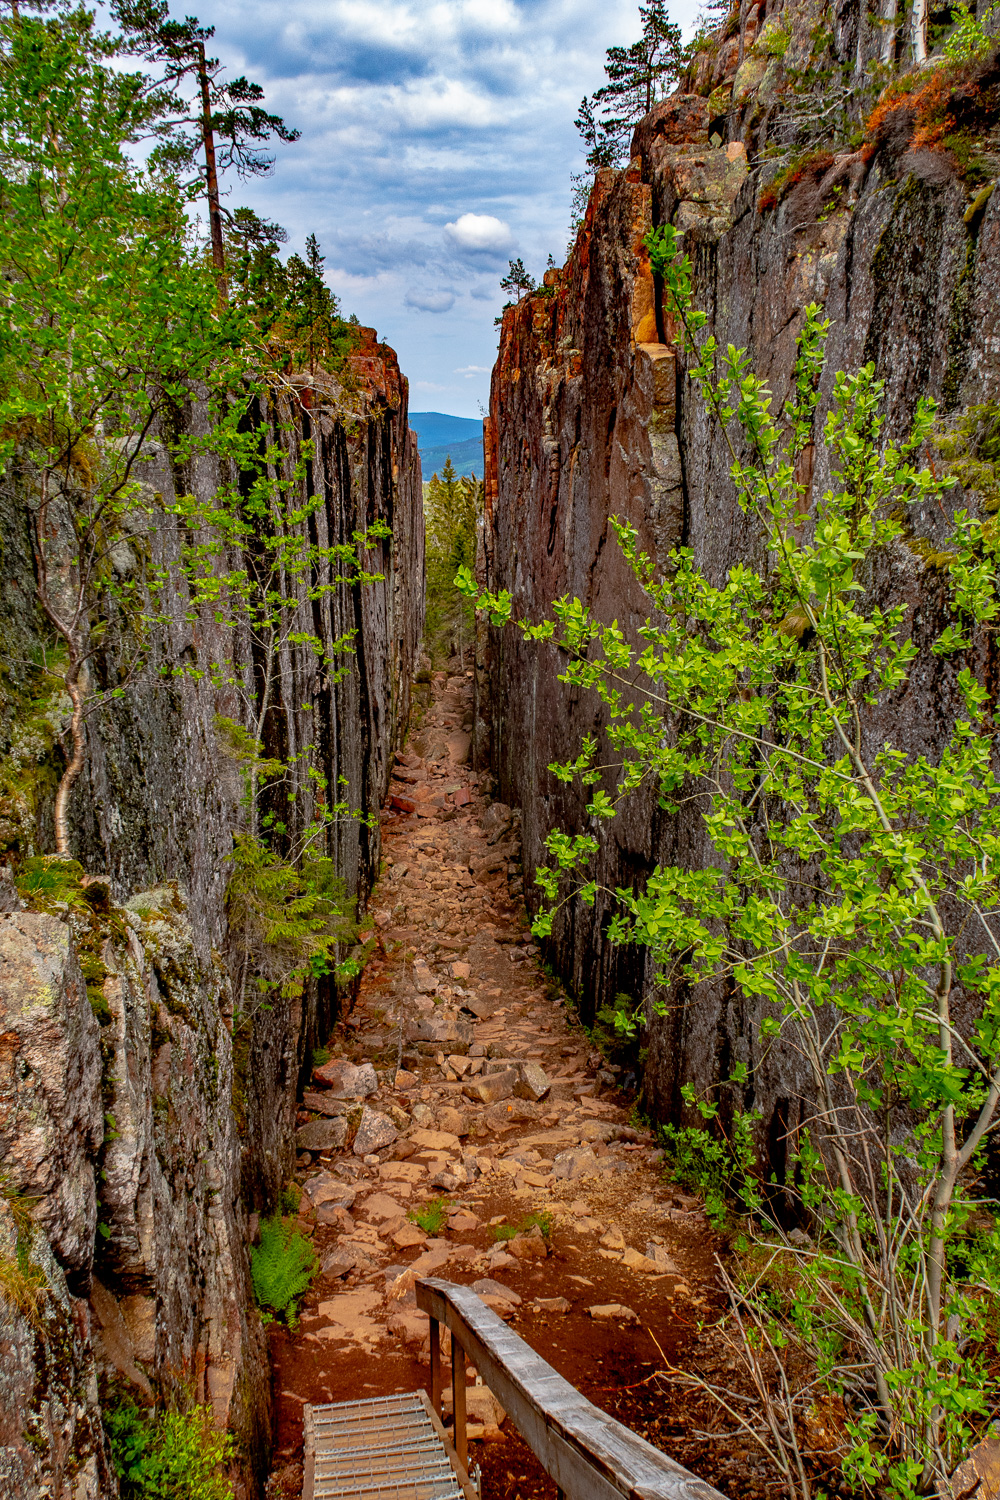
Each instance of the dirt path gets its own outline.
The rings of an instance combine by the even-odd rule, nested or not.
[[[711,1295],[711,1241],[699,1203],[665,1182],[650,1136],[628,1124],[628,1106],[608,1085],[603,1061],[541,970],[520,905],[516,817],[484,796],[466,765],[472,687],[465,677],[437,678],[425,723],[400,763],[384,825],[384,876],[371,905],[379,942],[351,1016],[339,1026],[301,1114],[298,1182],[304,1187],[299,1214],[324,1263],[296,1330],[271,1332],[279,1434],[271,1494],[300,1494],[303,1404],[417,1389],[428,1384],[428,1327],[412,1296],[414,1275],[435,1274],[473,1285],[510,1325],[588,1397],[718,1484],[726,1467],[685,1431],[687,1420],[649,1377],[664,1361],[688,1358]],[[472,1461],[482,1465],[485,1500],[556,1493],[509,1423],[498,1430],[490,1397],[470,1392]],[[412,1216],[441,1201],[443,1223],[419,1228]]]

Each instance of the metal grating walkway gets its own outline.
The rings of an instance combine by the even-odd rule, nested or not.
[[[306,1406],[304,1414],[305,1500],[331,1500],[335,1497],[356,1497],[360,1500],[467,1500],[467,1491],[456,1473],[439,1423],[435,1424],[427,1398],[420,1392],[333,1404]]]

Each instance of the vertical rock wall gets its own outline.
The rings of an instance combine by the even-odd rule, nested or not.
[[[142,1402],[158,1392],[211,1403],[217,1423],[235,1430],[251,1488],[270,1443],[267,1353],[249,1287],[246,1209],[270,1208],[292,1165],[296,1089],[307,1054],[337,1005],[332,983],[311,985],[298,1001],[271,1004],[234,1032],[232,977],[248,960],[228,940],[224,899],[233,832],[243,826],[241,776],[214,726],[218,713],[244,723],[256,690],[252,642],[204,617],[189,620],[183,591],[166,599],[165,622],[139,671],[130,670],[134,641],[108,638],[93,670],[96,683],[126,689],[88,720],[88,764],[72,801],[73,848],[82,868],[54,898],[18,901],[8,875],[27,857],[51,849],[51,811],[66,705],[38,673],[43,634],[33,603],[30,542],[14,491],[0,498],[0,526],[8,582],[0,612],[6,662],[0,724],[0,1084],[0,1351],[7,1355],[0,1393],[5,1455],[0,1464],[0,1497],[90,1500],[116,1492],[100,1420],[97,1376],[110,1377]],[[379,520],[393,533],[363,556],[374,584],[341,584],[299,603],[294,625],[328,643],[352,632],[354,650],[337,681],[289,646],[279,654],[274,705],[264,724],[265,750],[289,757],[314,743],[322,773],[360,816],[333,824],[327,849],[349,893],[363,902],[379,868],[378,832],[365,821],[384,801],[394,750],[405,730],[423,615],[422,483],[416,441],[407,424],[407,388],[392,351],[365,329],[344,390],[322,377],[297,380],[263,412],[278,446],[288,505],[319,494],[307,540],[320,547],[344,543]],[[207,459],[179,469],[153,444],[140,477],[160,502],[153,556],[170,563],[185,540],[170,505],[190,489],[207,499],[223,476]],[[313,815],[313,788],[303,772],[294,807],[303,823]],[[209,663],[228,662],[232,688],[212,687]],[[184,420],[197,432],[196,408]]]
[[[774,205],[761,193],[778,167],[748,165],[766,141],[780,142],[795,102],[783,93],[791,66],[830,65],[818,97],[859,79],[879,40],[857,7],[769,5],[766,26],[781,29],[780,44],[764,44],[763,6],[744,8],[745,31],[720,35],[695,63],[679,94],[664,101],[637,127],[629,168],[600,174],[569,262],[504,317],[486,432],[486,523],[481,575],[491,588],[511,590],[516,616],[539,620],[559,595],[578,595],[603,621],[617,620],[631,639],[649,608],[621,559],[607,520],[612,513],[630,521],[655,559],[684,544],[715,583],[737,562],[761,560],[761,537],[735,501],[726,448],[715,440],[679,354],[641,242],[650,226],[670,221],[682,229],[694,266],[695,299],[721,345],[748,346],[755,369],[770,381],[777,410],[785,396],[804,305],[818,302],[832,321],[822,386],[821,421],[836,373],[871,360],[886,383],[885,412],[892,431],[906,431],[918,397],[932,394],[947,413],[1000,394],[1000,193],[967,186],[947,152],[915,149],[907,136],[819,158]],[[667,817],[651,795],[638,794],[612,823],[589,821],[581,799],[546,770],[551,762],[575,758],[583,734],[601,730],[597,700],[558,684],[559,653],[524,641],[513,625],[500,631],[480,628],[476,746],[479,763],[492,765],[504,800],[522,807],[525,872],[545,860],[544,839],[553,827],[590,831],[600,842],[595,874],[608,889],[641,881],[657,862],[706,863],[712,855],[696,812]],[[771,1120],[800,1089],[794,1058],[760,1048],[757,1008],[728,987],[705,984],[675,995],[669,1016],[650,1023],[644,1085],[660,1116],[682,1116],[681,1083],[710,1084],[742,1059],[751,1070],[749,1098]],[[933,656],[928,647],[941,623],[939,582],[927,558],[939,544],[941,517],[927,509],[911,515],[912,533],[881,560],[868,585],[911,605],[910,625],[921,654],[908,687],[893,708],[893,729],[912,751],[933,751],[938,725],[955,711],[954,665]],[[620,991],[640,999],[651,983],[641,952],[610,947],[603,935],[609,909],[600,899],[592,910],[570,902],[557,921],[550,954],[589,1018]],[[996,112],[983,126],[984,159],[1000,171]],[[980,642],[974,654],[980,675],[995,681],[991,645]],[[814,488],[827,479],[817,462]]]

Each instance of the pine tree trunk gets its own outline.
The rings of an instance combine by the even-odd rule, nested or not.
[[[204,45],[198,43],[198,74],[202,103],[202,132],[206,166],[206,182],[213,260],[218,277],[219,292],[222,301],[228,301],[223,233],[217,172],[209,86]]]

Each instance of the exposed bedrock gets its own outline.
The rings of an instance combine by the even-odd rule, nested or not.
[[[932,394],[946,413],[1000,394],[1000,194],[968,188],[941,152],[833,153],[773,206],[759,200],[775,170],[747,166],[764,135],[780,138],[781,116],[773,107],[780,76],[751,46],[757,10],[750,8],[745,47],[735,35],[717,47],[697,90],[662,101],[637,129],[629,168],[600,174],[567,266],[546,273],[544,287],[505,313],[486,429],[486,519],[482,579],[513,594],[515,616],[540,620],[556,597],[578,595],[604,621],[615,619],[631,637],[649,609],[623,562],[607,518],[618,514],[637,527],[642,547],[659,560],[681,543],[716,583],[739,561],[760,561],[762,538],[736,502],[725,446],[714,439],[696,393],[685,373],[641,241],[651,226],[669,221],[683,229],[694,266],[694,293],[721,345],[748,346],[755,369],[770,381],[777,410],[786,393],[804,305],[817,301],[830,319],[820,421],[837,372],[872,360],[885,384],[889,430],[906,431],[919,396]],[[526,890],[550,829],[582,830],[590,824],[580,797],[548,772],[548,764],[576,757],[583,735],[602,725],[597,698],[559,685],[556,650],[524,641],[513,624],[500,630],[479,626],[475,754],[498,778],[501,798],[522,808]],[[682,1118],[681,1084],[711,1084],[740,1060],[750,1065],[754,1102],[763,1112],[762,1139],[807,1087],[791,1055],[759,1045],[759,1008],[730,987],[705,984],[674,996],[670,1015],[650,1024],[645,1089],[660,1117]],[[929,508],[911,514],[912,533],[880,558],[866,582],[876,595],[906,601],[920,654],[909,682],[891,708],[891,725],[872,716],[864,730],[873,744],[887,727],[908,750],[933,752],[939,728],[958,707],[953,685],[960,663],[931,655],[929,645],[942,625],[940,577],[926,561],[940,543],[942,517]],[[604,887],[631,886],[661,861],[703,866],[712,856],[697,810],[670,817],[640,793],[615,820],[589,826],[601,843],[595,873]],[[643,954],[609,945],[601,933],[609,908],[599,900],[593,910],[571,902],[558,918],[549,953],[589,1018],[620,991],[637,998],[650,992]],[[876,42],[858,37],[849,6],[838,10],[824,39],[845,78]],[[779,20],[790,30],[784,60],[815,36],[816,8],[785,6]],[[973,651],[979,676],[997,681],[986,641]],[[734,95],[733,78],[749,57],[758,81]],[[813,490],[828,481],[817,455]]]
[[[32,562],[25,513],[9,487],[0,497],[5,582],[0,613],[6,672],[0,715],[0,1358],[0,1497],[92,1500],[117,1494],[100,1419],[99,1376],[145,1402],[155,1396],[208,1403],[217,1424],[235,1431],[248,1494],[264,1472],[270,1440],[270,1390],[266,1349],[249,1284],[247,1212],[270,1209],[293,1164],[296,1093],[307,1054],[338,1004],[332,981],[311,982],[300,998],[261,1006],[234,1026],[234,989],[248,963],[227,932],[225,891],[234,831],[244,826],[242,777],[216,725],[217,715],[243,722],[255,685],[252,644],[204,616],[190,620],[182,590],[166,597],[163,622],[138,670],[127,634],[109,632],[92,670],[97,684],[127,689],[88,719],[88,764],[71,798],[72,848],[83,873],[69,900],[17,898],[9,867],[52,848],[52,799],[62,760],[56,741],[68,703],[38,682],[43,633],[33,600]],[[407,423],[407,386],[392,351],[364,329],[348,389],[323,378],[294,380],[261,411],[283,455],[288,501],[321,494],[308,540],[319,549],[346,543],[379,520],[392,530],[365,555],[372,584],[335,583],[300,602],[294,625],[328,643],[354,635],[343,673],[316,671],[292,645],[279,654],[263,749],[302,768],[292,818],[311,820],[317,791],[297,756],[310,743],[325,781],[362,816],[334,822],[326,846],[348,894],[364,903],[379,866],[379,833],[366,820],[385,800],[394,750],[404,734],[423,618],[423,518],[419,453]],[[140,478],[162,504],[153,545],[156,560],[170,564],[185,540],[170,509],[174,497],[193,491],[208,499],[226,475],[205,459],[178,467],[153,443]],[[213,686],[210,663],[227,662],[231,683]],[[183,418],[195,433],[202,417],[195,407]]]

